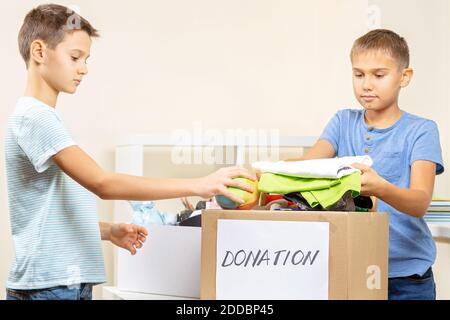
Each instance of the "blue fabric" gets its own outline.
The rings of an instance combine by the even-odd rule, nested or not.
[[[46,289],[30,290],[15,290],[7,289],[7,295],[6,300],[92,300],[92,284],[83,284],[75,286],[60,286]]]
[[[128,201],[132,207],[134,212],[133,219],[133,223],[138,225],[147,226],[151,224],[170,225],[177,225],[177,215],[172,213],[162,212],[158,209],[153,201]]]
[[[60,151],[75,144],[56,110],[40,101],[30,97],[22,97],[18,102],[8,121],[6,130],[5,157],[11,227],[15,253],[6,287],[10,289],[25,290],[53,288],[57,286],[84,283],[101,283],[106,281],[95,196],[68,176],[53,162],[52,157]]]
[[[391,278],[388,281],[388,300],[436,300],[436,287],[432,270],[430,267],[427,272],[423,276],[415,275],[409,277]]]
[[[418,160],[428,160],[437,164],[436,174],[441,174],[444,170],[438,129],[435,122],[404,112],[399,120],[391,127],[384,129],[370,128],[364,121],[365,110],[355,110],[345,109],[337,112],[327,125],[320,138],[329,141],[333,146],[338,157],[351,156],[370,155],[374,162],[373,167],[379,175],[398,187],[409,188],[410,184],[411,165]],[[412,217],[397,210],[379,199],[378,204],[378,212],[388,212],[390,216],[389,261],[389,277],[403,277],[415,274],[423,275],[435,261],[436,249],[432,236],[424,219]]]

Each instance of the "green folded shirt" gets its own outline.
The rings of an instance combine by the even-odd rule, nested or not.
[[[328,179],[302,178],[270,173],[263,173],[259,181],[258,188],[261,192],[281,194],[285,194],[299,191],[313,209],[320,204],[324,209],[339,201],[346,192],[350,190],[352,191],[352,197],[356,197],[360,194],[361,184],[360,173],[356,173],[337,179]]]
[[[351,196],[354,198],[359,196],[361,188],[361,179],[360,173],[355,173],[350,175],[340,178],[340,183],[327,189],[316,190],[301,192],[301,194],[307,201],[312,208],[313,208],[320,204],[323,208],[327,208],[334,204],[342,198],[347,191],[352,191]]]

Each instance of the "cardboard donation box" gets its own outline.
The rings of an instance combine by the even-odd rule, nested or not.
[[[200,295],[202,299],[387,299],[389,225],[388,214],[375,212],[323,212],[244,211],[204,210],[202,218],[201,261],[201,288]]]

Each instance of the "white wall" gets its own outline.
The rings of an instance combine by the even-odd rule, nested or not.
[[[348,55],[353,40],[365,32],[366,0],[287,0],[283,1],[239,0],[212,0],[125,1],[60,1],[61,5],[78,4],[82,14],[101,30],[102,38],[94,41],[89,64],[90,73],[75,96],[62,95],[57,106],[76,141],[105,168],[110,170],[114,168],[113,154],[116,138],[131,133],[171,132],[180,128],[192,129],[194,121],[201,120],[204,128],[256,128],[279,129],[281,134],[298,135],[319,135],[323,127],[338,108],[358,106],[352,95],[350,66]],[[2,128],[17,99],[23,93],[26,73],[17,49],[16,34],[25,15],[33,6],[48,1],[1,1],[0,37],[3,41],[1,55],[4,76],[0,78],[0,121]],[[0,224],[0,298],[4,296],[4,285],[13,254],[9,227],[3,156],[1,157]],[[105,243],[104,249],[109,282],[113,278],[112,247]],[[112,202],[99,201],[99,216],[104,220],[112,217]],[[439,107],[420,109],[420,114],[438,119],[444,106],[440,103]],[[445,81],[443,73],[432,74]],[[0,147],[4,146],[2,129]]]

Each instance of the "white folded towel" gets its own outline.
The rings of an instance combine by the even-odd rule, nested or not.
[[[361,172],[357,169],[351,167],[351,164],[356,163],[360,163],[369,166],[373,166],[373,159],[367,155],[365,156],[346,157],[338,158],[318,159],[312,160],[296,161],[288,162],[290,161],[267,162],[262,161],[253,163],[252,168],[260,171],[263,173],[271,173],[308,178],[322,178],[337,179],[355,172]]]

